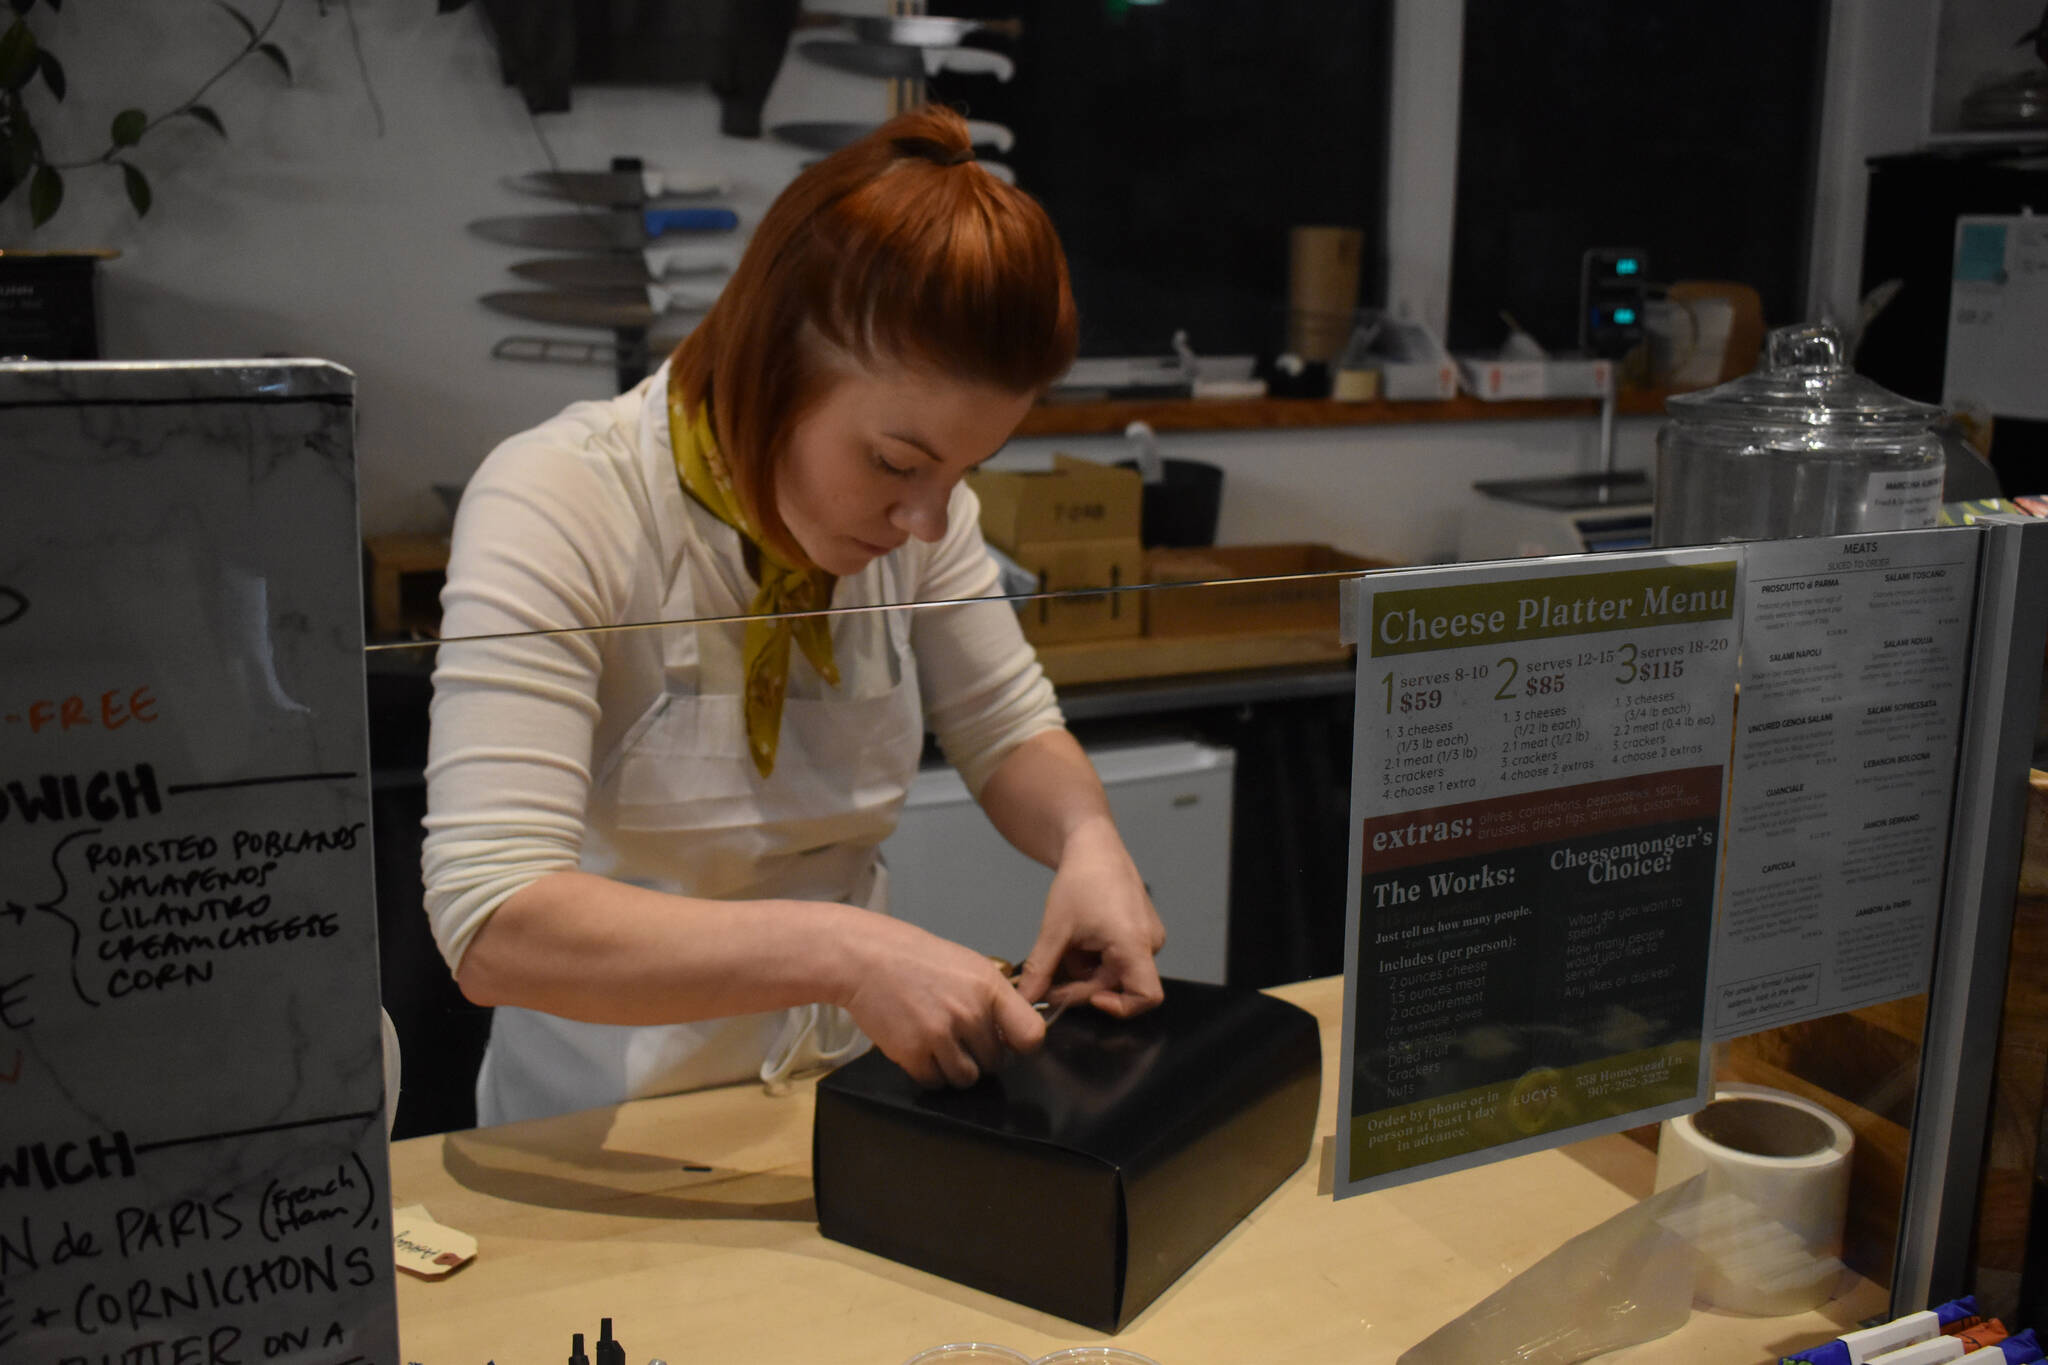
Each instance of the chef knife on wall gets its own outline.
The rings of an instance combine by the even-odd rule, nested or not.
[[[923,79],[944,72],[991,75],[1006,83],[1014,74],[1014,63],[1007,55],[981,48],[908,46],[888,43],[814,41],[799,45],[798,51],[811,61],[840,70],[893,79]]]
[[[715,197],[730,192],[730,182],[715,176],[684,172],[644,171],[546,171],[505,178],[507,188],[555,199],[607,207],[638,207],[666,199]]]
[[[476,235],[499,243],[552,250],[611,251],[638,251],[665,237],[731,232],[739,227],[738,215],[728,208],[696,207],[623,211],[510,216],[473,220],[468,226]]]
[[[673,248],[654,246],[637,253],[615,253],[534,258],[513,263],[508,269],[521,278],[553,288],[580,292],[643,288],[649,285],[715,281],[730,273],[733,263],[730,251],[684,247]]]
[[[799,18],[798,28],[838,25],[850,29],[856,38],[866,42],[922,46],[954,46],[973,33],[988,33],[1014,41],[1021,40],[1023,27],[1021,19],[973,19],[949,16],[912,15],[896,16],[861,15],[827,11],[809,11]]]

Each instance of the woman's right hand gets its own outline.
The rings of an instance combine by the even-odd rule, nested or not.
[[[887,915],[857,910],[849,927],[847,951],[848,976],[838,1001],[880,1050],[922,1085],[969,1086],[1001,1064],[1006,1050],[1030,1053],[1043,1042],[1045,1027],[1040,1015],[986,956]]]

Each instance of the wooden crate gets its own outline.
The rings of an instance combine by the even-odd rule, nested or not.
[[[1160,587],[1148,593],[1146,633],[1155,636],[1215,636],[1233,632],[1247,636],[1277,632],[1322,632],[1335,641],[1339,620],[1340,574],[1393,567],[1389,561],[1363,557],[1316,542],[1205,547],[1198,549],[1154,549],[1146,555],[1146,580],[1152,584],[1201,586]]]
[[[1254,668],[1347,662],[1353,648],[1339,643],[1333,630],[1199,636],[1161,637],[1152,636],[1043,645],[1036,649],[1042,666],[1055,686],[1222,672]]]

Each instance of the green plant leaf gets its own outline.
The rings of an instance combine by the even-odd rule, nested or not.
[[[194,105],[181,112],[204,123],[223,138],[227,136],[224,125],[215,111],[205,105]]]
[[[55,99],[61,102],[65,97],[67,86],[64,70],[56,57],[45,48],[37,53],[37,64],[46,85],[50,90]]]
[[[148,182],[144,175],[133,165],[123,162],[121,166],[127,195],[138,217],[146,215],[151,207],[152,193]]]
[[[293,78],[291,66],[284,52],[276,44],[267,42],[257,45],[256,50],[272,61],[279,69],[287,83],[291,83]]]
[[[110,127],[110,137],[116,147],[134,146],[140,140],[148,125],[147,115],[140,109],[130,108],[122,111],[115,116]]]
[[[19,90],[35,72],[38,46],[34,35],[24,20],[17,18],[0,37],[0,86],[8,90]]]
[[[248,43],[255,44],[259,37],[259,31],[250,19],[233,6],[228,4],[223,0],[217,0],[219,7],[232,17],[245,32]]]
[[[63,197],[63,183],[61,174],[47,164],[38,167],[31,182],[30,201],[32,224],[38,227],[47,222],[59,210]]]

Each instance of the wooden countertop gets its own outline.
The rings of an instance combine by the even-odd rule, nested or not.
[[[1596,399],[1538,399],[1487,401],[1462,393],[1444,400],[1341,402],[1335,400],[1278,398],[1110,400],[1039,403],[1029,410],[1014,435],[1021,437],[1057,435],[1121,435],[1129,422],[1142,419],[1158,431],[1240,430],[1595,417],[1601,409]],[[1628,389],[1617,396],[1617,414],[1624,416],[1662,416],[1669,391]]]
[[[395,1204],[423,1203],[438,1220],[478,1237],[477,1260],[438,1282],[398,1276],[402,1359],[422,1365],[547,1365],[567,1358],[572,1331],[594,1339],[600,1317],[610,1317],[632,1365],[655,1358],[755,1365],[897,1365],[927,1346],[967,1339],[1000,1342],[1031,1355],[1104,1340],[1097,1332],[821,1238],[816,1227],[808,1160],[814,1090],[807,1084],[780,1098],[749,1085],[633,1103],[550,1120],[401,1141],[391,1148]],[[1616,1135],[1342,1202],[1329,1199],[1322,1139],[1309,1161],[1114,1340],[1165,1365],[1388,1362],[1553,1249],[1651,1191],[1653,1156],[1628,1138]],[[1759,1320],[1699,1308],[1677,1334],[1601,1358],[1613,1362],[1764,1362],[1832,1336],[1887,1308],[1883,1290],[1857,1278],[1821,1312]],[[1315,1013],[1323,1024],[1324,1084],[1317,1133],[1334,1134],[1343,982],[1333,977],[1274,990]]]

